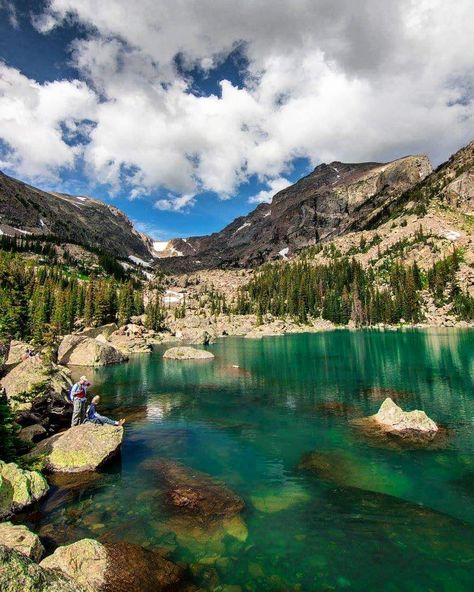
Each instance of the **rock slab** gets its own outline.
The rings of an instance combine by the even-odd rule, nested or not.
[[[34,561],[39,563],[44,553],[44,548],[38,536],[23,525],[15,525],[10,522],[6,522],[4,523],[0,523],[0,545],[3,545],[11,549],[14,549],[22,553]]]
[[[163,354],[163,358],[167,359],[182,360],[193,360],[212,359],[215,357],[212,353],[205,350],[189,347],[174,347],[169,349]]]
[[[87,423],[82,425],[73,427],[65,432],[55,435],[42,441],[26,456],[30,459],[41,459],[45,470],[53,472],[74,473],[97,470],[119,452],[123,438],[123,430],[121,426],[98,425]]]
[[[19,511],[42,498],[47,492],[49,488],[45,479],[39,472],[20,469],[15,463],[6,463],[0,460],[0,519],[4,519],[9,517],[15,512]]]

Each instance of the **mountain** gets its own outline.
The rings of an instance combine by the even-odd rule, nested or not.
[[[173,257],[164,258],[159,262],[162,268],[177,271],[187,271],[200,268],[255,266],[271,259],[285,258],[303,247],[325,241],[355,230],[362,230],[370,226],[379,217],[394,207],[401,196],[431,173],[432,167],[426,155],[409,156],[387,163],[366,163],[352,164],[337,162],[317,166],[312,173],[275,195],[271,204],[262,204],[249,214],[238,218],[221,231],[208,236],[194,237],[168,242],[162,253]]]
[[[133,257],[138,261],[152,259],[152,243],[150,239],[136,230],[126,215],[116,208],[96,199],[44,191],[17,180],[0,172],[0,233],[15,236],[54,236],[61,242],[73,242],[115,256],[126,258]]]

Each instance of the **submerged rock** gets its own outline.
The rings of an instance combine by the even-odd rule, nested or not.
[[[40,567],[58,570],[75,580],[89,592],[157,592],[173,589],[183,578],[183,569],[164,558],[161,554],[130,543],[107,543],[103,544],[91,539],[84,539],[70,545],[59,547],[53,554],[42,561]]]
[[[0,519],[4,519],[10,516],[15,512],[19,511],[42,498],[47,492],[49,488],[45,479],[40,473],[33,471],[23,470],[14,463],[6,463],[0,460]]]
[[[343,487],[348,487],[397,495],[402,495],[410,489],[410,484],[403,476],[397,475],[395,480],[392,471],[380,465],[368,464],[359,461],[348,454],[339,451],[321,452],[304,453],[298,466],[299,469],[309,471],[315,474],[324,481]]]
[[[155,471],[164,489],[165,499],[170,506],[185,513],[201,517],[226,517],[238,514],[243,510],[245,505],[243,500],[224,485],[217,482],[208,475],[185,467],[175,461],[163,460],[145,461],[142,466],[147,469]]]
[[[350,405],[336,401],[325,401],[315,405],[314,409],[317,413],[326,417],[344,417],[353,416],[358,414],[358,410],[354,407]]]
[[[266,513],[274,513],[286,510],[298,504],[310,501],[311,497],[298,483],[289,483],[280,488],[261,493],[257,493],[251,496],[252,503],[258,511]]]
[[[63,338],[58,350],[58,362],[63,365],[86,366],[103,366],[125,362],[128,358],[117,349],[105,341],[105,338],[102,340],[81,335],[68,335]]]
[[[76,582],[62,573],[55,570],[45,569],[38,565],[24,554],[16,550],[0,544],[0,589],[5,592],[86,592],[86,589]]]
[[[0,545],[3,545],[11,549],[14,549],[22,553],[34,561],[39,562],[44,554],[44,548],[38,536],[29,530],[26,526],[20,525],[15,525],[10,522],[6,522],[4,523],[0,523]]]
[[[175,347],[169,349],[163,354],[163,358],[168,359],[180,360],[203,359],[211,359],[215,357],[212,353],[205,350],[198,349],[190,347],[181,346]]]
[[[65,432],[57,434],[39,443],[26,457],[30,459],[38,459],[42,461],[44,469],[48,471],[71,473],[90,471],[94,471],[98,469],[119,452],[123,437],[123,430],[122,426],[98,425],[88,423],[73,427]]]

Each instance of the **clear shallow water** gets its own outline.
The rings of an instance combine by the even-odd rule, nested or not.
[[[209,347],[217,357],[211,362],[180,362],[161,360],[162,349],[149,356],[137,356],[125,365],[99,370],[93,374],[94,392],[103,396],[103,411],[113,415],[129,415],[121,458],[101,478],[54,490],[36,518],[35,529],[61,543],[89,536],[170,548],[172,559],[191,564],[198,583],[213,590],[228,585],[240,586],[244,590],[301,590],[472,591],[474,572],[474,332],[443,330],[396,332],[342,331],[251,340],[227,338]],[[244,498],[247,505],[241,520],[208,533],[171,514],[156,493],[156,475],[141,464],[152,458],[169,458],[214,476]],[[377,411],[387,392],[380,389],[392,389],[405,409],[421,408],[450,431],[447,448],[436,450],[400,450],[375,447],[350,426],[351,415],[369,415]],[[303,454],[312,451],[326,455],[333,467],[325,478],[297,468]],[[330,416],[323,404],[338,402],[350,406],[340,416]]]

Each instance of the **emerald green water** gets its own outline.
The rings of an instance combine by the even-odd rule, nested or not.
[[[87,537],[128,541],[171,550],[171,558],[191,565],[198,584],[207,589],[226,590],[225,586],[240,586],[242,590],[257,591],[303,590],[472,591],[474,583],[474,426],[473,359],[474,331],[441,330],[396,332],[340,331],[250,340],[228,337],[209,347],[216,357],[212,362],[179,362],[162,360],[162,349],[149,356],[136,356],[127,364],[94,372],[94,392],[103,395],[103,412],[114,416],[133,412],[127,425],[121,458],[98,479],[70,488],[56,488],[45,503],[34,527],[59,543]],[[241,523],[208,534],[172,515],[156,492],[156,476],[141,465],[149,458],[170,458],[216,477],[243,498],[246,504]],[[330,416],[320,403],[337,402],[352,406],[356,416],[374,414],[386,394],[373,389],[392,389],[405,409],[421,408],[449,430],[446,447],[436,450],[405,450],[375,446],[350,425],[350,415]],[[312,451],[332,454],[333,469],[328,479],[297,468],[303,454]]]

